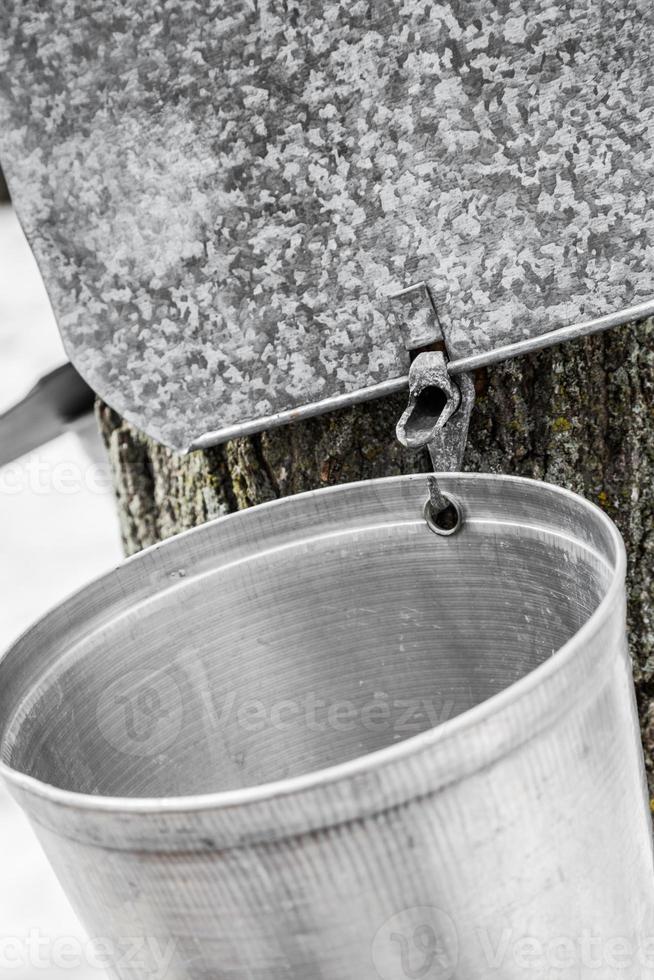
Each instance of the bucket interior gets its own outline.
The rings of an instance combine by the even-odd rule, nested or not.
[[[2,759],[15,769],[59,787],[90,794],[141,797],[179,796],[242,788],[298,775],[347,761],[435,727],[515,683],[557,651],[586,623],[606,592],[614,569],[593,543],[571,533],[572,520],[562,530],[480,517],[451,537],[437,537],[419,519],[341,528],[337,513],[317,527],[298,508],[296,524],[277,548],[256,531],[260,517],[239,516],[240,525],[227,522],[191,537],[137,558],[57,613],[56,627],[45,620],[1,666],[7,672],[25,656],[25,678],[4,687]],[[38,671],[33,667],[49,642],[55,651]],[[229,526],[230,543],[221,551],[221,529]],[[129,587],[138,581],[140,590],[130,605]],[[203,561],[190,558],[202,543]],[[237,560],[232,547],[241,534]]]

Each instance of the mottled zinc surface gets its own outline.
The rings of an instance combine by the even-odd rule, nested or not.
[[[639,303],[653,295],[654,93],[650,53],[654,16],[652,0],[466,0],[367,0],[258,0],[52,0],[5,0],[0,11],[0,146],[14,200],[46,281],[69,354],[92,385],[132,422],[176,448],[209,431],[403,376],[409,365],[385,295],[420,278],[429,281],[453,357]]]

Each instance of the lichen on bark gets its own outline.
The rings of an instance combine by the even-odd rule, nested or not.
[[[465,469],[530,476],[564,486],[599,504],[616,522],[625,539],[629,559],[628,586],[630,636],[648,774],[654,788],[654,370],[654,320],[589,337],[477,373],[477,397],[464,464]],[[125,550],[130,553],[216,516],[283,496],[333,484],[427,470],[427,454],[411,454],[394,441],[395,423],[405,405],[403,395],[368,403],[182,457],[145,437],[102,403],[98,403],[98,417],[114,474]]]

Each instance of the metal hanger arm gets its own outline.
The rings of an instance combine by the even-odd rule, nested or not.
[[[654,314],[654,298],[644,303],[597,318],[557,329],[488,351],[449,361],[447,366],[449,374],[459,374],[495,364],[565,342],[605,331],[614,327],[642,320]]]

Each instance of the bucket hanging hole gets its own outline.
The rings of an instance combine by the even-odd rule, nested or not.
[[[442,536],[449,536],[457,532],[462,527],[462,517],[460,505],[451,497],[443,492],[442,496],[447,504],[438,510],[429,498],[425,503],[423,514],[430,531]]]

